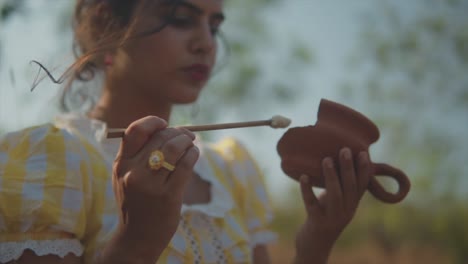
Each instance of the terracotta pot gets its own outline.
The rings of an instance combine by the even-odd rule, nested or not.
[[[370,145],[378,140],[379,136],[379,131],[376,125],[366,117],[360,113],[343,105],[328,100],[322,99],[319,106],[318,117],[316,124],[312,126],[290,128],[281,138],[276,146],[281,159],[281,168],[287,175],[296,180],[303,174],[309,175],[313,185],[319,187],[324,187],[324,181],[321,171],[321,161],[326,157],[332,157],[337,165],[339,150],[344,147],[350,147],[355,158],[360,151],[368,151]],[[387,203],[396,203],[404,199],[410,189],[410,181],[404,172],[385,163],[372,163],[372,178],[369,184],[368,189],[370,193],[380,200]],[[391,193],[385,190],[383,186],[378,182],[375,176],[387,176],[396,180],[399,187],[397,193]]]

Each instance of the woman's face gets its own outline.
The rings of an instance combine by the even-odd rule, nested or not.
[[[164,22],[168,22],[167,26],[155,33],[133,40],[116,54],[116,73],[122,76],[133,85],[129,88],[133,94],[137,93],[146,99],[162,102],[175,103],[190,103],[196,100],[201,90],[208,80],[215,62],[217,52],[216,35],[224,17],[222,11],[222,0],[189,0],[183,1],[174,9],[173,4],[166,4],[174,1],[155,1],[159,3],[146,7],[136,26],[137,31],[146,32],[156,28]]]

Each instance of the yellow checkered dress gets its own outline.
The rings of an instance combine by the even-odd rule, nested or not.
[[[112,190],[111,173],[112,161],[119,143],[96,140],[97,128],[89,119],[82,117],[74,121],[75,127],[60,127],[50,124],[34,127],[8,134],[0,142],[0,263],[18,258],[25,249],[31,249],[38,255],[54,254],[61,256],[71,253],[82,257],[85,263],[91,263],[112,235],[118,223],[118,214]],[[169,245],[163,253],[158,263],[251,263],[252,248],[259,243],[266,243],[274,239],[274,234],[267,229],[272,217],[270,203],[265,188],[263,177],[247,152],[235,139],[225,139],[213,145],[201,146],[201,156],[195,169],[203,178],[211,183],[211,203],[183,207],[181,220],[177,231]]]

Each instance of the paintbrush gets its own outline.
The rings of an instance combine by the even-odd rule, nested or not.
[[[267,120],[262,120],[242,122],[226,123],[213,124],[199,125],[183,126],[179,126],[179,128],[184,128],[193,132],[215,130],[227,129],[248,127],[265,126],[269,126],[273,128],[285,128],[289,126],[291,122],[291,119],[278,115],[277,115]],[[123,137],[125,133],[126,128],[110,128],[112,129],[107,129],[106,134],[106,138],[116,138]]]

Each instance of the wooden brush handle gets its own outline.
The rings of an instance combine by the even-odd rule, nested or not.
[[[262,126],[268,126],[271,124],[271,120],[262,120],[258,121],[252,121],[244,122],[230,123],[212,124],[204,125],[182,126],[179,128],[184,128],[193,132],[205,131],[214,130],[227,129],[247,127]],[[117,129],[108,129],[106,137],[109,138],[118,138],[123,137],[125,133],[125,129],[121,128]]]

